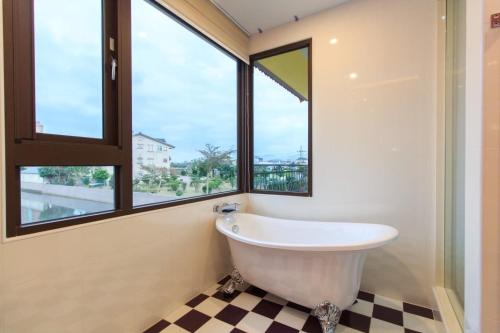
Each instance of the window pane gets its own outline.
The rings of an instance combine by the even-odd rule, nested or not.
[[[156,7],[143,0],[132,0],[132,7],[133,139],[133,162],[134,206],[168,201],[237,189],[237,61],[195,34]]]
[[[114,167],[94,167],[88,166],[54,167],[21,167],[21,224],[26,224],[100,212],[109,211],[115,209],[114,198]]]
[[[254,166],[253,189],[260,190],[308,193],[308,106],[309,101],[308,90],[308,47],[297,50],[258,60],[254,62],[253,88],[254,152]]]
[[[103,137],[102,122],[103,97],[102,76],[102,15],[101,0],[70,1],[66,0],[35,0],[34,5],[35,45],[35,53],[36,131],[43,133],[99,138]]]

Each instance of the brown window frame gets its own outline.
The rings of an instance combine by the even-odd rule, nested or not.
[[[313,149],[312,135],[313,131],[312,120],[313,92],[312,94],[312,39],[310,38],[254,54],[250,56],[250,63],[248,71],[248,88],[249,92],[248,109],[248,156],[247,161],[249,170],[247,188],[250,193],[307,197],[312,197],[313,193],[313,157],[312,153]],[[302,192],[269,191],[265,190],[254,189],[254,127],[253,116],[254,112],[253,103],[254,96],[253,89],[254,82],[253,78],[254,68],[254,62],[261,59],[282,54],[288,52],[303,48],[308,46],[308,137],[308,192]]]
[[[165,208],[183,204],[213,199],[245,192],[247,183],[246,152],[246,97],[248,66],[239,59],[179,17],[153,0],[147,1],[194,33],[237,61],[237,148],[238,186],[236,190],[134,207],[132,197],[132,122],[131,33],[131,0],[103,0],[103,59],[103,88],[104,92],[103,115],[103,138],[99,139],[40,133],[36,133],[35,126],[34,65],[34,43],[33,0],[3,0],[4,33],[5,95],[5,169],[7,194],[6,199],[6,237],[12,237],[71,226],[145,211]],[[115,166],[115,210],[108,212],[98,213],[21,225],[20,166],[78,166],[80,165]],[[106,43],[109,37],[114,37],[118,64],[116,81],[111,81],[109,72],[111,55]]]

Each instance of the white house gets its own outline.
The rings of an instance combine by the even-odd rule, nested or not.
[[[141,166],[152,166],[158,168],[170,168],[171,158],[170,150],[176,147],[170,144],[169,144],[163,139],[151,137],[140,132],[133,135],[132,142],[133,176],[135,178],[144,174],[145,170]]]

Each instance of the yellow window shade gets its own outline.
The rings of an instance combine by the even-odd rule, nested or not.
[[[300,99],[302,101],[308,101],[308,47],[296,50],[255,61],[255,66],[264,73]]]

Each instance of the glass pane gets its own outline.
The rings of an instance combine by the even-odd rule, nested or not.
[[[133,141],[133,162],[134,206],[168,201],[237,189],[237,62],[214,46],[187,29],[172,18],[144,0],[132,0],[132,7]]]
[[[72,1],[62,0],[35,0],[34,5],[35,45],[35,54],[36,132],[43,133],[99,138],[103,137],[102,122],[103,115],[102,58],[102,15],[101,0]]]
[[[445,204],[444,283],[450,301],[463,327],[464,310],[465,260],[465,131],[465,67],[466,61],[465,34],[466,20],[465,16],[466,0],[447,0],[447,36],[446,41],[447,45],[446,86],[446,120],[445,124],[446,140],[446,151]]]
[[[308,191],[308,102],[308,47],[257,60],[254,64],[253,86],[254,154],[254,167],[253,188],[257,190],[304,193]]]
[[[115,206],[114,201],[114,167],[109,166],[105,167],[79,166],[63,167],[51,166],[49,167],[21,167],[21,224],[27,224],[37,222],[60,219],[70,217],[113,210]]]

